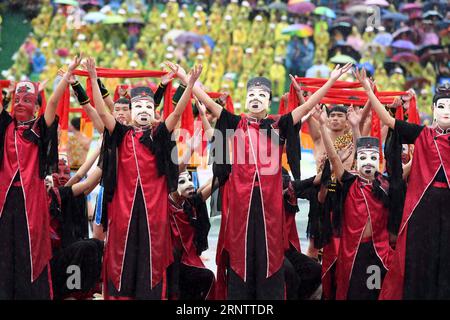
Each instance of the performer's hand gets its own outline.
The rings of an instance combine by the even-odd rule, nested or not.
[[[15,89],[16,82],[14,81],[10,81],[10,83],[6,90],[7,92],[6,97],[10,98]]]
[[[180,65],[172,63],[173,62],[167,61],[166,60],[165,64],[186,86],[188,81],[188,80],[186,72]]]
[[[203,103],[201,103],[195,96],[194,99],[199,113],[200,115],[201,116],[207,115],[206,114],[206,108]]]
[[[78,55],[76,55],[73,59],[71,63],[70,63],[68,67],[68,71],[67,72],[71,74],[80,64],[82,60],[82,54]]]
[[[400,100],[402,105],[405,109],[408,109],[409,108],[411,99],[416,95],[414,90],[411,87],[407,92],[407,94],[402,96],[401,96]]]
[[[321,126],[325,126],[327,121],[327,114],[325,108],[327,107],[323,106],[317,111],[317,112],[314,116]],[[317,109],[317,106],[316,107]]]
[[[353,127],[359,126],[362,117],[360,108],[357,108],[355,109],[352,104],[348,109],[347,112],[347,117],[350,124]]]
[[[71,75],[66,78],[66,80],[67,80],[69,84],[74,84],[76,81],[77,80],[75,76],[71,74]],[[62,69],[59,69],[57,73],[58,76],[63,77],[64,77],[65,73],[66,72]]]
[[[43,81],[39,83],[38,91],[40,92],[44,90],[48,82],[48,79],[47,79],[43,80]]]
[[[97,74],[95,62],[95,59],[91,57],[90,57],[86,59],[86,60],[83,64],[83,66],[87,71],[91,79],[97,79]]]
[[[167,85],[170,81],[174,79],[175,75],[176,74],[172,71],[169,72],[161,77],[161,84],[163,85]]]
[[[333,71],[332,71],[329,78],[335,81],[337,80],[350,69],[353,65],[352,63],[347,63],[342,67],[338,64]]]
[[[188,81],[187,85],[191,88],[193,87],[200,76],[202,71],[202,65],[195,65],[191,70],[188,76]]]
[[[298,93],[303,95],[303,92],[301,88],[301,84],[298,83],[295,78],[292,74],[289,74],[289,76],[291,80],[294,87],[294,88]]]
[[[361,84],[366,91],[370,91],[372,90],[372,86],[366,74],[366,71],[363,67],[361,70],[357,69],[353,71],[353,73],[355,77]]]

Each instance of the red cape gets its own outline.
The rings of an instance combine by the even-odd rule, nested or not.
[[[443,166],[448,182],[450,177],[450,134],[439,135],[433,128],[425,127],[416,140],[406,196],[402,221],[395,250],[389,272],[386,275],[380,295],[380,299],[385,300],[399,300],[403,298],[404,279],[407,231],[409,219],[418,205],[429,186],[431,185],[441,166]]]

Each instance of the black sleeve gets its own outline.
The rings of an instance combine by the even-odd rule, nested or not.
[[[202,197],[200,193],[196,193],[190,201],[195,209],[196,216],[194,220],[192,214],[188,213],[190,222],[195,230],[194,243],[197,250],[197,254],[200,256],[202,252],[208,249],[208,234],[211,226],[210,224],[208,212],[206,204]],[[189,208],[187,211],[189,212]]]
[[[167,180],[169,191],[170,192],[176,191],[178,184],[178,161],[176,157],[178,156],[176,141],[172,137],[165,123],[161,122],[154,130],[149,130],[140,138],[140,142],[146,146],[156,157],[158,173],[160,176],[165,175]]]
[[[420,134],[424,127],[425,126],[422,126],[410,123],[400,120],[396,120],[395,123],[394,131],[398,133],[399,134],[401,139],[401,143],[410,144],[414,144],[415,141]]]
[[[223,108],[218,120],[217,119],[216,126],[222,127],[228,129],[236,130],[237,127],[241,119],[241,117],[230,112],[224,108]]]
[[[294,124],[291,112],[280,117],[277,125],[279,130],[280,138],[286,140],[286,152],[287,158],[291,171],[293,175],[294,179],[300,179],[300,169],[301,151],[300,134],[301,122]]]
[[[72,187],[58,187],[61,201],[61,215],[60,219],[61,225],[61,239],[62,247],[66,247],[79,240],[86,239],[88,238],[88,220],[86,198],[84,194],[75,197],[72,190]]]
[[[154,97],[155,107],[158,107],[160,104],[166,90],[166,85],[164,85],[161,83],[160,83],[155,93],[154,92]]]
[[[4,108],[0,114],[0,167],[1,167],[3,159],[4,146],[5,140],[6,130],[8,126],[12,121],[12,117],[11,116],[6,110]]]
[[[241,117],[233,114],[226,110],[227,109],[222,109],[220,116],[216,123],[215,129],[215,133],[212,141],[213,145],[211,149],[211,159],[213,159],[213,186],[216,185],[216,178],[221,187],[228,179],[229,175],[231,172],[231,162],[229,158],[228,145],[227,141],[229,136],[227,134],[229,129],[235,130],[241,120]],[[216,139],[216,134],[221,134],[220,139]]]
[[[58,125],[59,119],[57,115],[52,123],[48,128],[44,117],[42,114],[36,121],[31,128],[25,130],[24,137],[37,145],[39,150],[38,154],[39,160],[39,175],[42,180],[49,174],[57,171],[58,159],[59,158],[58,151]]]

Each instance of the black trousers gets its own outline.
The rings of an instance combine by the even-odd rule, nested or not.
[[[204,300],[206,299],[215,279],[214,273],[211,270],[203,268],[198,268],[193,266],[189,266],[181,263],[181,251],[174,249],[174,262],[169,267],[167,271],[168,283],[168,298],[171,300]]]
[[[407,234],[405,264],[404,295],[404,299],[418,299],[422,300],[429,299],[450,299],[450,209],[448,203],[450,196],[450,189],[430,187],[425,193],[421,201],[416,208],[411,217],[408,224]]]
[[[78,241],[65,248],[55,252],[51,261],[51,272],[54,296],[55,299],[63,299],[71,295],[78,294],[85,294],[90,292],[96,287],[100,280],[102,263],[103,249],[103,241],[95,239],[88,239]],[[67,282],[72,273],[68,272],[70,266],[78,266],[81,274],[80,288],[68,288]]]
[[[23,192],[22,187],[11,187],[7,196],[2,215],[0,219],[0,300],[7,300],[17,299],[22,300],[45,300],[50,299],[50,285],[48,273],[48,266],[44,269],[39,277],[33,282],[31,282],[31,266],[29,240]]]
[[[302,300],[307,299],[318,289],[321,284],[321,265],[317,262],[309,257],[299,252],[291,246],[291,247],[285,254],[289,269],[294,272],[298,280],[292,275],[288,277],[286,274],[286,284],[287,300],[293,300],[298,299]],[[295,294],[292,290],[296,290]],[[287,267],[286,269],[285,268],[287,274]]]
[[[266,278],[267,268],[266,241],[264,227],[264,220],[261,199],[260,189],[256,186],[253,191],[249,216],[247,240],[247,255],[246,259],[247,267],[247,277],[246,282],[229,267],[227,270],[227,298],[230,300],[281,300],[285,298],[285,285],[284,266],[270,277]]]
[[[108,281],[108,292],[111,297],[127,297],[142,300],[158,300],[162,299],[162,281],[153,288],[151,286],[150,271],[150,253],[148,227],[144,201],[141,187],[138,187],[135,200],[130,224],[127,244],[123,268],[121,287],[120,291],[114,287],[112,281]]]
[[[386,270],[377,255],[372,242],[365,242],[360,244],[352,271],[349,288],[347,294],[347,300],[378,300],[382,282],[386,273]],[[367,282],[371,274],[368,274],[368,266],[378,266],[380,273],[380,288],[369,288]]]

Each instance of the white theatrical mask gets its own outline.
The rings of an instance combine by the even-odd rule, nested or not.
[[[247,93],[246,104],[246,110],[247,110],[251,113],[259,113],[264,110],[268,110],[269,109],[270,99],[270,93],[266,90],[259,88],[250,88]]]
[[[446,130],[450,128],[450,98],[440,98],[442,99],[438,99],[434,105],[433,111],[433,115],[436,122],[441,129]]]
[[[154,103],[152,99],[144,98],[139,99],[131,101],[131,114],[132,122],[140,126],[145,126],[150,125],[155,118]]]
[[[188,171],[184,171],[179,174],[177,191],[179,195],[185,198],[188,198],[192,196],[195,190],[194,187],[191,177]]]
[[[360,174],[366,178],[373,178],[375,174],[379,167],[380,160],[380,156],[378,151],[374,149],[359,149],[357,152],[357,169]]]

